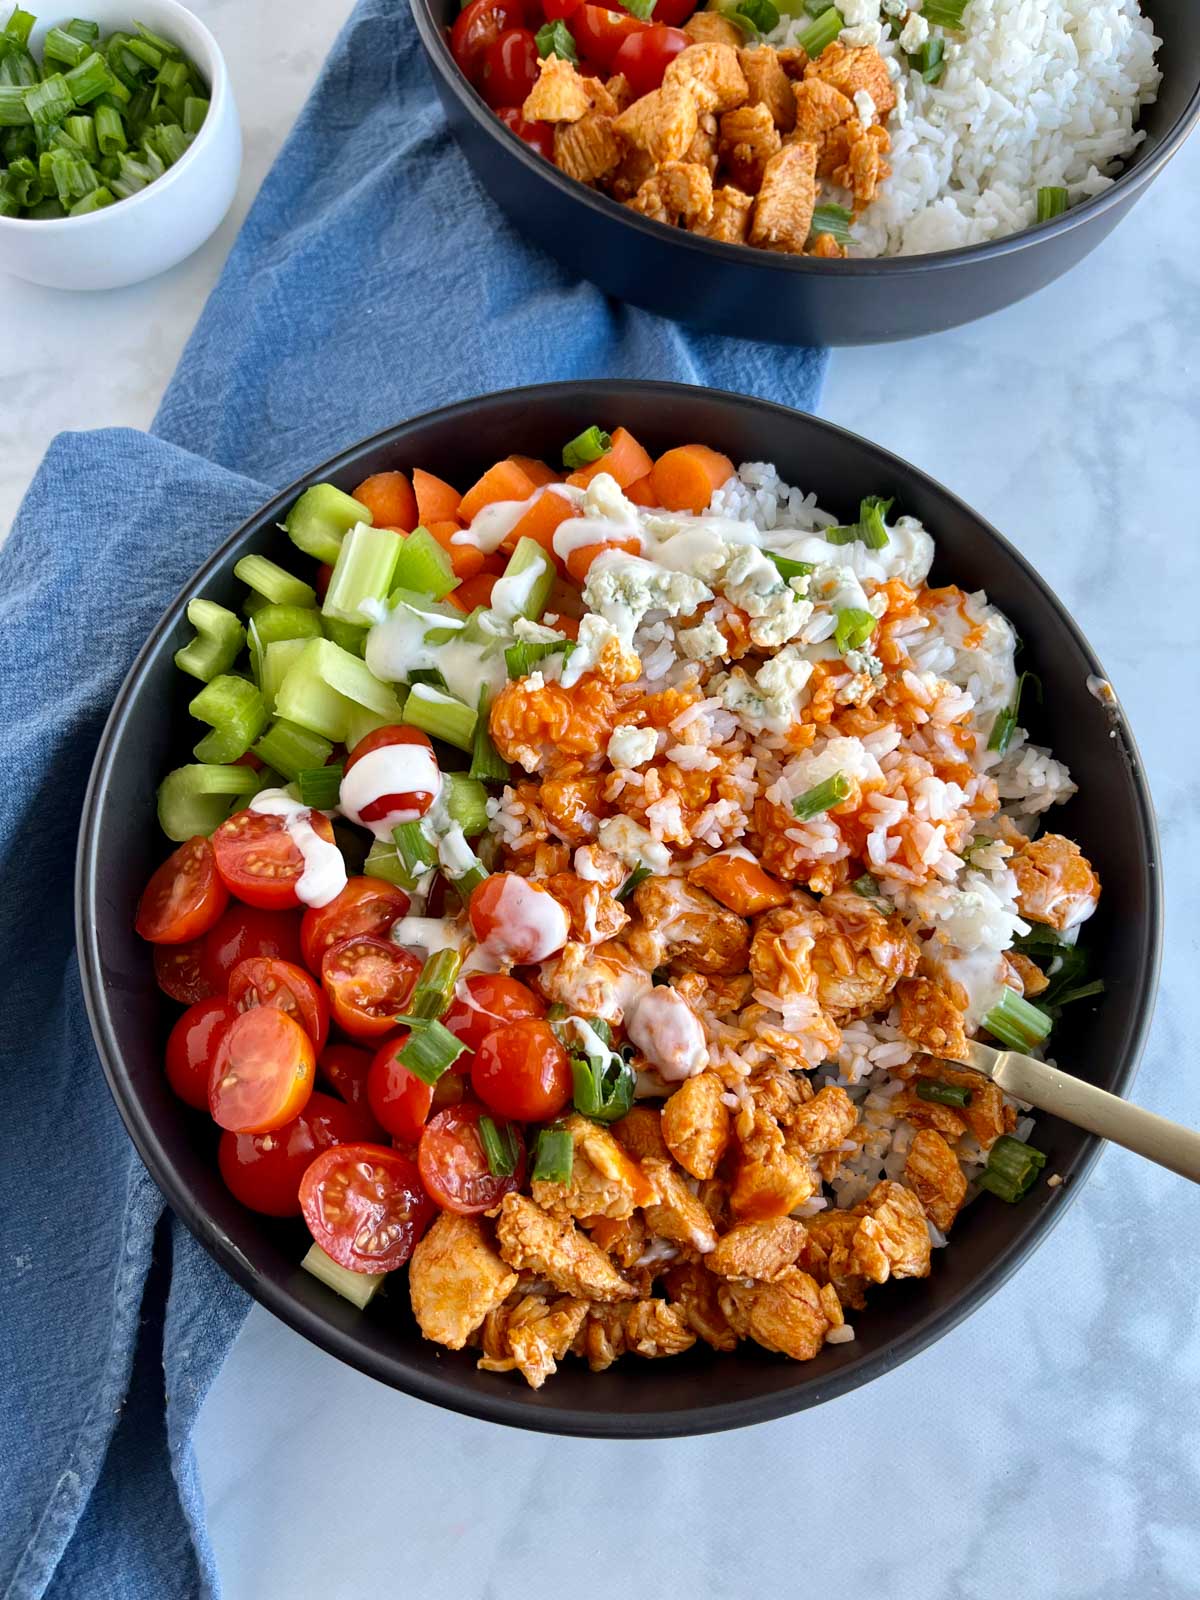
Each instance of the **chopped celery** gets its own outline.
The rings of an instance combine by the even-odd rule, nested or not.
[[[430,685],[418,683],[413,686],[405,704],[404,721],[469,753],[472,749],[476,714],[472,709],[450,695],[441,692]]]
[[[393,688],[376,678],[363,661],[328,640],[311,641],[309,648],[313,667],[330,686],[349,700],[394,722],[400,720],[400,704]]]
[[[290,603],[270,603],[255,612],[253,621],[260,643],[263,647],[281,640],[318,638],[322,636],[322,627],[320,615],[315,609]]]
[[[480,692],[476,726],[474,732],[470,776],[481,781],[507,783],[510,775],[509,765],[499,754],[490,735],[488,715],[490,700],[489,689],[485,686]]]
[[[273,768],[289,781],[294,781],[299,772],[323,766],[332,754],[332,743],[307,729],[277,718],[254,745],[254,753],[267,765]]]
[[[234,567],[234,575],[273,604],[309,608],[315,606],[316,596],[313,588],[264,556],[252,553],[239,560]]]
[[[299,549],[319,561],[331,564],[336,562],[343,537],[347,531],[357,523],[372,524],[373,518],[369,509],[331,484],[323,483],[313,486],[302,494],[292,507],[284,525],[286,532]]]
[[[375,679],[363,662],[326,639],[312,639],[286,676],[276,694],[277,711],[282,716],[337,742],[345,738],[348,718],[347,704],[350,700],[393,722],[400,721],[400,705],[392,690]]]
[[[431,620],[436,617],[445,618],[449,624],[458,624],[453,632],[458,633],[464,626],[463,610],[451,604],[411,590],[398,584],[390,593],[388,602],[391,608],[402,604]]]
[[[195,639],[175,653],[174,662],[178,668],[205,683],[219,674],[226,673],[236,660],[245,639],[245,631],[235,614],[213,601],[198,598],[188,603],[187,620],[196,631]]]
[[[370,733],[389,724],[389,720],[393,721],[402,719],[390,719],[358,705],[350,704],[347,716],[347,724],[344,739],[347,750],[352,752],[358,743]]]
[[[459,584],[450,557],[424,526],[419,526],[404,538],[396,567],[393,581],[398,585],[412,591],[441,599]]]
[[[487,813],[487,792],[481,782],[461,772],[444,773],[443,782],[443,796],[447,812],[452,821],[460,826],[465,836],[473,837],[486,831],[488,818]]]
[[[176,842],[182,842],[198,834],[209,835],[227,818],[233,799],[246,800],[260,789],[259,775],[247,766],[203,764],[183,766],[170,772],[158,788],[157,809],[159,823],[167,837]]]
[[[335,618],[323,617],[322,624],[324,634],[341,648],[361,659],[364,654],[368,629],[341,621]]]
[[[296,663],[307,642],[305,638],[286,638],[269,643],[261,651],[258,676],[259,686],[268,713],[273,715],[279,687],[287,673]],[[252,621],[251,634],[253,638],[254,626]]]
[[[409,891],[413,889],[417,880],[423,873],[414,874],[399,851],[394,842],[377,840],[372,845],[363,866],[364,875],[382,880]]]
[[[252,618],[261,610],[270,604],[266,597],[254,591],[250,591],[242,603],[242,612],[248,618]]]
[[[210,724],[212,730],[195,745],[194,754],[199,762],[225,763],[237,761],[261,733],[267,721],[267,713],[259,689],[244,678],[223,674],[212,678],[189,703],[189,713],[198,720]]]
[[[493,589],[491,604],[493,611],[507,618],[523,617],[535,621],[544,611],[555,576],[555,567],[540,544],[529,537],[522,537],[517,544],[502,576]]]
[[[374,1274],[352,1271],[336,1262],[314,1242],[301,1262],[302,1268],[361,1310],[365,1310],[387,1277],[386,1273]]]
[[[360,523],[348,530],[343,539],[322,608],[323,616],[357,626],[365,626],[374,620],[373,609],[383,604],[390,592],[403,541],[395,530]]]

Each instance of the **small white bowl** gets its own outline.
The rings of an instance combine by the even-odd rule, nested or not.
[[[202,127],[186,153],[158,179],[139,192],[104,209],[77,217],[41,220],[0,217],[0,271],[40,285],[71,290],[95,290],[122,287],[145,280],[182,261],[210,237],[228,212],[236,191],[242,158],[241,133],[231,84],[223,57],[209,29],[176,0],[92,0],[79,11],[99,24],[102,37],[116,30],[132,30],[135,18],[180,46],[210,84],[210,107]],[[32,33],[31,47],[40,58],[41,37],[62,17],[43,15]]]

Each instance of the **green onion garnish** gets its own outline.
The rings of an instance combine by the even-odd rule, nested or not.
[[[535,43],[539,56],[546,58],[555,55],[577,65],[580,59],[574,37],[566,23],[560,19],[555,21],[545,23],[535,34]]]
[[[803,9],[810,17],[816,18],[822,15],[835,4],[835,0],[803,0]]]
[[[972,1102],[972,1093],[966,1086],[943,1082],[933,1079],[921,1079],[917,1086],[916,1091],[917,1097],[927,1102],[960,1108],[967,1108]]]
[[[1013,1050],[1024,1051],[1034,1048],[1049,1035],[1052,1025],[1051,1018],[1043,1011],[1029,1003],[1013,989],[1005,988],[1001,998],[983,1018],[983,1025],[993,1036]]]
[[[414,1019],[411,1023],[410,1037],[396,1056],[396,1060],[427,1085],[433,1086],[466,1048],[439,1020]]]
[[[525,677],[534,671],[537,663],[551,656],[561,655],[565,663],[576,648],[574,641],[564,639],[552,641],[520,641],[506,648],[504,654],[509,676],[513,680]]]
[[[785,581],[789,581],[794,578],[810,575],[815,569],[812,563],[797,560],[769,551],[762,552],[771,560]]]
[[[945,71],[945,52],[944,39],[940,34],[928,38],[917,52],[909,55],[907,59],[912,70],[917,71],[925,82],[936,85]]]
[[[924,0],[921,12],[929,26],[937,26],[961,31],[963,15],[968,0]]]
[[[987,748],[1001,754],[1006,753],[1017,726],[1022,694],[1026,680],[1032,678],[1040,703],[1041,697],[1041,680],[1036,674],[1027,671],[1020,674],[1012,702],[997,714],[990,733]]]
[[[778,25],[781,14],[772,0],[742,0],[736,9],[739,16],[746,18],[760,34],[770,33]]]
[[[880,886],[878,880],[870,874],[865,873],[851,883],[851,887],[854,892],[865,898],[877,898],[880,893]]]
[[[419,822],[413,821],[400,824],[393,828],[393,841],[405,866],[415,879],[437,864],[436,846],[425,835]]]
[[[339,763],[314,769],[302,769],[295,779],[302,803],[315,810],[325,811],[334,809],[338,803],[344,768]]]
[[[1094,997],[1106,992],[1106,982],[1100,979],[1055,993],[1051,990],[1044,992],[1052,996],[1049,1002],[1057,1008],[1081,999]]]
[[[516,1169],[519,1153],[519,1147],[512,1125],[506,1121],[498,1124],[489,1116],[480,1116],[478,1124],[479,1138],[492,1176],[510,1177]]]
[[[461,953],[454,949],[443,949],[432,954],[427,958],[411,997],[404,1021],[409,1024],[438,1020],[445,1014],[453,998],[455,985],[462,963]]]
[[[844,26],[844,19],[835,4],[823,9],[811,24],[796,37],[795,43],[814,59],[820,56],[827,46],[836,41]]]
[[[34,15],[16,6],[4,26],[4,35],[23,46],[27,44],[36,19]]]
[[[547,1127],[539,1131],[534,1149],[534,1156],[531,1176],[534,1181],[568,1184],[571,1180],[573,1165],[573,1141],[566,1129],[561,1127]]]
[[[626,3],[624,9],[643,22],[647,21],[652,17],[657,0],[632,0],[632,3]]]
[[[652,869],[639,862],[621,885],[615,892],[614,898],[623,902],[631,896],[641,883],[652,876]]]
[[[844,545],[858,541],[864,543],[870,548],[883,548],[889,542],[884,519],[894,502],[893,498],[886,500],[873,495],[861,501],[858,523],[825,529],[823,535],[827,542],[837,545]]]
[[[490,735],[488,716],[490,701],[490,693],[486,685],[480,692],[469,773],[471,777],[486,783],[507,783],[510,776],[509,764],[501,758]]]
[[[405,721],[431,735],[468,752],[473,750],[476,712],[452,696],[442,693],[430,685],[418,683],[414,685],[405,706]]]
[[[804,821],[811,820],[847,798],[850,792],[850,781],[843,773],[839,772],[803,793],[792,802],[792,809],[795,816]]]
[[[809,237],[812,241],[817,235],[826,234],[832,236],[839,245],[845,247],[851,243],[850,227],[853,219],[851,214],[846,208],[833,204],[826,204],[816,207],[813,211]]]
[[[1001,1135],[996,1139],[989,1153],[987,1165],[979,1180],[980,1186],[1010,1203],[1015,1203],[1029,1191],[1047,1160],[1045,1153],[1008,1135]]]
[[[35,126],[47,128],[61,122],[73,110],[75,98],[65,76],[59,73],[54,73],[24,91],[25,106]]]
[[[1051,186],[1042,186],[1037,189],[1037,199],[1036,222],[1044,223],[1065,213],[1069,205],[1068,191],[1065,187]]]
[[[876,628],[876,618],[868,611],[858,608],[844,608],[837,612],[834,640],[839,653],[844,655],[853,650],[859,650],[870,638]]]
[[[586,1116],[605,1122],[617,1120],[631,1108],[637,1078],[631,1066],[615,1051],[605,1059],[593,1056],[576,1055],[571,1058],[574,1088],[573,1098],[576,1109]]]
[[[612,449],[612,437],[607,433],[593,425],[578,435],[564,446],[562,453],[563,466],[571,472],[600,459]]]

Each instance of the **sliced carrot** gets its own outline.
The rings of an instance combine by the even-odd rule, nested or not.
[[[484,552],[473,545],[453,542],[453,535],[462,531],[457,521],[440,521],[425,525],[430,533],[449,556],[455,575],[461,580],[473,577],[481,570],[485,559]]]
[[[553,535],[561,523],[577,515],[576,507],[562,495],[551,491],[538,497],[515,525],[501,546],[511,551],[522,536],[532,538],[554,557],[559,571],[564,570],[564,564],[553,550]]]
[[[485,556],[480,571],[484,574],[489,574],[496,577],[502,576],[507,569],[508,561],[508,556],[498,551]]]
[[[657,504],[669,510],[702,513],[707,507],[714,491],[733,475],[734,467],[729,458],[701,444],[692,444],[669,450],[653,465],[653,483]]]
[[[536,487],[550,483],[562,481],[562,474],[556,471],[540,459],[519,455],[511,455],[508,460],[521,469]]]
[[[597,460],[570,475],[566,481],[571,485],[585,487],[602,471],[611,475],[622,489],[636,482],[651,472],[653,465],[652,458],[623,426],[613,431],[611,450]]]
[[[493,590],[498,579],[496,575],[480,572],[461,583],[447,598],[462,610],[469,613],[477,607],[490,605]]]
[[[625,488],[624,492],[627,498],[635,504],[647,508],[656,508],[659,504],[653,485],[653,473],[651,472]]]
[[[789,897],[788,891],[776,880],[771,877],[753,860],[727,855],[713,855],[688,872],[689,882],[705,890],[721,903],[741,915],[749,916],[787,904]]]
[[[412,486],[404,472],[389,471],[372,475],[363,481],[353,492],[353,498],[366,505],[371,512],[375,526],[393,528],[403,532],[411,532],[418,523],[418,505]]]
[[[418,513],[421,523],[427,526],[432,522],[452,520],[458,516],[461,495],[455,488],[443,480],[421,469],[414,469],[412,479]]]
[[[609,541],[577,547],[568,554],[566,561],[567,573],[581,586],[585,581],[592,562],[603,553],[613,550],[620,550],[637,555],[641,549],[641,542],[635,535]]]
[[[458,515],[464,523],[469,523],[484,506],[501,501],[517,501],[527,499],[533,494],[535,486],[527,474],[510,460],[504,460],[491,467],[464,495],[458,509]]]

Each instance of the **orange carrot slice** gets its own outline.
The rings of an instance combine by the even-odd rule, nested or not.
[[[653,485],[653,473],[651,472],[625,488],[624,493],[631,502],[644,508],[656,508],[659,504]]]
[[[562,474],[556,471],[540,459],[519,455],[511,455],[508,460],[522,470],[535,486],[539,487],[549,483],[562,481]]]
[[[527,499],[533,494],[535,486],[523,469],[508,459],[488,469],[463,497],[458,509],[458,516],[465,523],[469,523],[484,506],[500,501],[515,501]]]
[[[485,553],[473,545],[453,542],[453,535],[461,531],[459,523],[455,520],[425,524],[428,530],[450,557],[455,575],[461,580],[472,578],[483,568]]]
[[[446,597],[456,606],[468,613],[481,606],[490,606],[493,588],[498,580],[497,574],[481,571],[463,582]]]
[[[417,501],[407,475],[397,470],[372,474],[353,491],[353,498],[369,508],[375,526],[393,528],[403,532],[411,532],[416,526],[419,519]]]
[[[419,519],[426,527],[432,522],[452,520],[457,517],[461,497],[459,492],[449,484],[437,477],[420,469],[414,469],[412,478]]]
[[[668,510],[702,513],[707,507],[714,491],[733,475],[734,467],[729,458],[703,445],[691,444],[666,451],[653,466],[653,482],[658,504]]]
[[[734,856],[715,855],[708,858],[690,871],[688,877],[690,882],[705,890],[721,903],[741,915],[749,916],[787,904],[789,897],[788,891],[777,881],[771,877],[754,861]]]
[[[622,489],[636,482],[651,472],[653,465],[652,458],[626,429],[619,427],[612,434],[612,449],[597,460],[569,475],[566,481],[573,486],[585,487],[601,471],[610,474]]]
[[[551,491],[540,496],[523,515],[503,542],[502,548],[512,551],[521,537],[533,538],[553,557],[560,572],[564,569],[564,564],[553,551],[553,536],[559,525],[577,514],[575,506],[563,496]]]
[[[581,586],[585,581],[592,562],[599,556],[607,551],[620,550],[633,554],[639,554],[641,547],[641,542],[635,535],[606,542],[586,545],[571,550],[566,559],[567,573]]]

